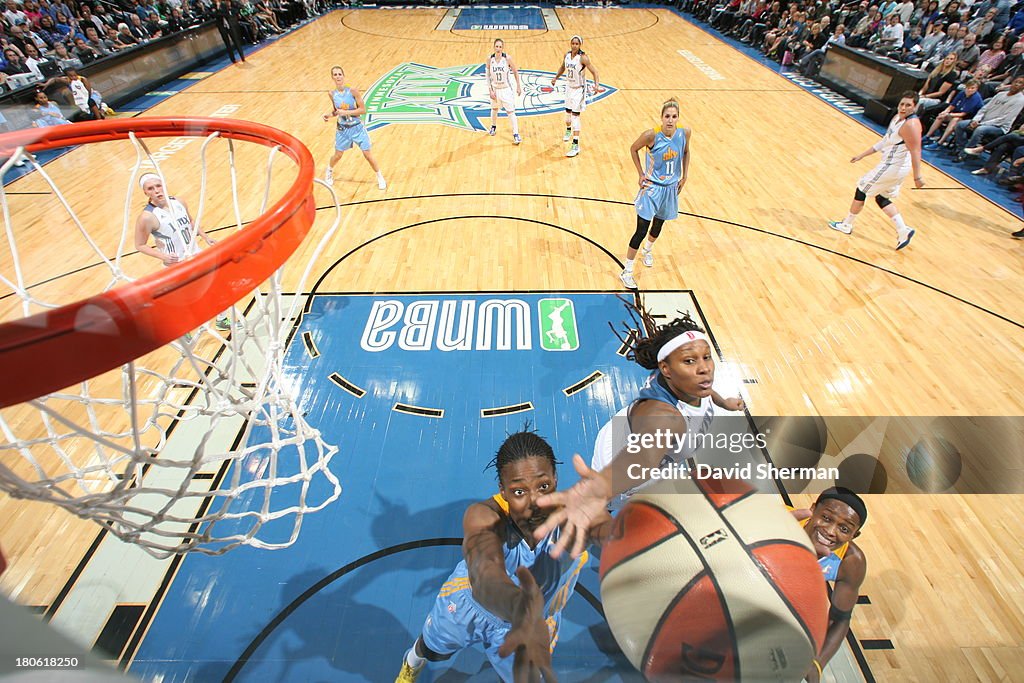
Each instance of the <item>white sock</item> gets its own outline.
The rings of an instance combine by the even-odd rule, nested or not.
[[[900,233],[904,233],[908,231],[908,228],[902,218],[901,214],[897,214],[891,218]]]
[[[627,259],[625,263],[625,272],[629,273],[633,273],[634,263],[635,259]]]
[[[857,214],[849,213],[843,222],[846,225],[852,227],[857,217]]]
[[[379,179],[383,179],[384,177],[381,171],[377,171],[376,174],[377,178]]]
[[[512,130],[514,135],[518,135],[519,133],[517,117],[515,113],[510,113],[508,116],[511,122]]]
[[[414,646],[408,650],[405,659],[406,663],[411,667],[415,669],[421,667],[426,661],[426,659],[418,656],[415,651],[415,646]]]
[[[653,250],[654,242],[648,239],[645,244],[644,249],[646,252],[650,252]]]

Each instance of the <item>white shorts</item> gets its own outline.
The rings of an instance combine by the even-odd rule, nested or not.
[[[897,199],[902,183],[909,174],[911,169],[909,165],[886,163],[882,163],[863,176],[858,183],[858,188],[869,197],[878,195],[893,200]]]
[[[567,86],[565,93],[564,108],[575,113],[582,113],[586,107],[586,89],[581,87],[577,88]]]
[[[500,108],[502,108],[508,112],[514,112],[516,107],[515,100],[515,96],[512,88],[508,87],[495,90],[496,100]],[[492,99],[492,108],[494,103]]]

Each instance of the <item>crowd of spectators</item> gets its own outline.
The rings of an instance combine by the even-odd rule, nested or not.
[[[327,8],[324,0],[116,0],[91,0],[87,2],[72,0],[0,0],[6,4],[0,15],[0,94],[34,84],[38,90],[31,116],[32,125],[45,126],[103,117],[112,111],[77,70],[97,60],[125,50],[142,49],[150,41],[197,25],[226,12],[237,17],[243,42],[254,44],[285,31],[291,26]],[[9,127],[0,112],[0,132]]]
[[[924,149],[947,155],[954,164],[980,159],[985,163],[971,172],[977,175],[995,174],[1004,159],[1012,161],[998,182],[1024,191],[1024,0],[888,0],[872,4],[867,0],[842,1],[804,0],[787,3],[762,0],[679,0],[678,8],[730,36],[762,51],[766,56],[809,77],[816,76],[831,45],[837,44],[872,51],[884,58],[923,70],[927,74],[918,111],[926,131]]]

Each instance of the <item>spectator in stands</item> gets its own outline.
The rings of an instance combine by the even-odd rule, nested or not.
[[[112,50],[100,37],[94,26],[87,26],[84,30],[86,44],[102,57],[110,54]]]
[[[117,17],[107,13],[105,6],[102,4],[97,4],[93,12],[94,16],[94,19],[98,19],[102,24],[104,33],[107,27],[116,27],[117,23],[119,23],[121,14],[119,12]]]
[[[15,0],[7,0],[6,5],[6,10],[2,13],[9,26],[14,27],[14,26],[23,25],[28,23],[28,18]]]
[[[876,29],[880,24],[882,17],[881,13],[878,9],[873,7],[868,14],[861,18],[854,27],[847,39],[847,44],[853,47],[866,47],[870,41]]]
[[[920,46],[923,39],[920,25],[915,25],[910,30],[909,34],[904,40],[902,49],[892,57],[897,58],[901,61],[906,62],[921,50]]]
[[[1024,8],[1022,8],[1013,14],[1013,15],[1006,26],[1006,30],[1016,36],[1020,36],[1024,31]]]
[[[5,63],[1,70],[8,76],[25,73],[30,73],[29,69],[18,50],[8,46],[3,52]]]
[[[950,23],[958,23],[962,20],[961,13],[961,3],[957,0],[951,0],[946,5],[943,11],[944,16],[946,21]]]
[[[145,23],[145,28],[149,33],[151,38],[157,38],[163,36],[163,30],[162,25],[156,12],[151,11],[149,15],[148,19]]]
[[[118,25],[116,30],[112,28],[107,29],[106,45],[112,51],[118,50],[133,46],[141,41],[132,33],[128,24],[122,22]]]
[[[968,28],[970,32],[976,34],[980,41],[984,42],[989,35],[995,30],[995,19],[997,12],[996,8],[992,6],[985,14],[974,19],[968,23]]]
[[[1024,75],[1012,81],[1009,90],[998,93],[990,99],[972,119],[962,121],[955,126],[956,141],[955,149],[959,151],[955,161],[964,161],[963,150],[979,146],[989,139],[1003,135],[1009,130],[1017,116],[1024,107]]]
[[[986,175],[996,171],[1004,159],[1011,158],[1011,174],[1020,175],[1020,168],[1024,163],[1024,125],[1017,130],[997,138],[984,145],[965,149],[964,153],[968,155],[979,156],[988,150],[990,154],[989,158],[981,168],[972,171],[972,175]]]
[[[217,0],[214,13],[218,29],[233,63],[237,63],[235,55],[237,53],[240,60],[244,63],[245,59],[242,43],[241,27],[237,4],[228,0]]]
[[[49,126],[70,124],[72,122],[65,118],[56,102],[51,102],[44,91],[38,90],[35,94],[33,111],[32,115],[33,119],[33,126],[38,127],[45,127]]]
[[[909,26],[912,17],[914,13],[915,8],[913,0],[903,0],[896,8],[895,13],[899,15],[901,24],[905,27]]]
[[[781,3],[777,1],[770,4],[767,10],[745,22],[741,28],[740,39],[743,42],[756,45],[759,44],[764,33],[768,28],[777,25],[781,18]]]
[[[173,8],[164,28],[165,33],[168,34],[180,31],[187,27],[188,24],[183,17],[180,8]]]
[[[925,55],[921,66],[927,70],[931,69],[939,63],[949,54],[953,52],[957,52],[962,42],[959,37],[959,24],[955,23],[947,25],[945,36],[935,44]]]
[[[977,36],[972,33],[968,33],[963,39],[963,44],[958,56],[957,69],[961,71],[968,71],[974,68],[980,56],[980,49],[976,43]]]
[[[53,59],[57,60],[59,66],[62,70],[70,67],[77,68],[82,66],[82,61],[69,52],[67,45],[64,43],[56,43],[52,57]]]
[[[937,115],[934,122],[922,141],[924,149],[936,149],[946,144],[947,140],[953,133],[956,124],[965,119],[972,119],[983,106],[982,96],[978,93],[979,82],[975,80],[969,80],[963,90],[957,93],[948,107]],[[941,126],[946,126],[940,138],[936,141],[935,136]]]
[[[877,36],[877,41],[874,46],[875,51],[886,55],[893,52],[896,52],[902,49],[904,40],[904,28],[900,21],[900,14],[895,11],[889,14],[884,26]]]
[[[1005,59],[1007,55],[1005,51],[1005,38],[1002,36],[997,36],[989,48],[980,55],[977,64],[980,66],[988,66],[994,73]]]
[[[49,49],[52,49],[57,43],[61,42],[67,38],[67,33],[63,34],[57,30],[53,18],[45,14],[41,18],[37,33],[44,41]]]
[[[37,26],[41,15],[37,3],[32,0],[26,0],[21,8],[28,20],[28,24],[31,26]]]
[[[26,44],[25,63],[31,73],[41,80],[45,77],[40,68],[45,68],[45,65],[53,61],[41,55],[33,43]]]
[[[92,47],[81,37],[77,37],[74,41],[74,47],[72,50],[72,55],[84,64],[87,64],[98,59],[102,56],[99,52]]]
[[[921,98],[918,107],[918,112],[921,116],[936,109],[945,99],[957,82],[958,74],[955,67],[959,56],[954,52],[947,55],[930,73],[919,93]]]
[[[151,34],[143,23],[142,18],[137,14],[130,14],[130,23],[128,27],[131,33],[139,43],[144,42],[152,38]],[[119,26],[119,33],[120,31],[120,24]]]
[[[824,59],[826,51],[832,44],[845,45],[845,25],[840,24],[835,27],[834,33],[827,40],[825,45],[806,54],[799,62],[799,66],[801,73],[808,77],[814,77],[819,71]]]
[[[101,19],[93,15],[90,5],[82,4],[80,8],[79,19],[79,23],[82,30],[89,27],[95,28],[98,34],[102,35],[105,33],[107,26]]]
[[[15,26],[11,26],[8,30],[8,45],[17,49],[20,54],[24,55],[25,44],[31,42],[26,36],[23,26],[17,25]]]

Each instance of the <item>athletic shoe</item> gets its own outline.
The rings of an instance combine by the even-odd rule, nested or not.
[[[580,151],[578,144],[572,144],[566,154],[567,157],[574,157],[578,155]]]
[[[562,141],[565,142],[569,142],[571,138],[571,132],[567,130],[563,136]]]
[[[495,136],[496,134],[496,126],[492,126],[489,128],[488,135],[491,136]]]
[[[916,231],[913,229],[909,229],[905,232],[903,231],[899,231],[898,236],[898,242],[896,250],[901,250],[910,244],[910,242],[914,236]]]
[[[403,661],[402,667],[394,683],[415,683],[424,666],[424,664],[417,668],[414,668],[409,665],[407,661]]]
[[[642,249],[642,263],[647,267],[652,267],[654,262],[653,254],[651,250],[646,249]]]
[[[987,168],[983,167],[982,167],[971,172],[972,175],[985,175],[989,174],[989,170]]]
[[[847,225],[842,221],[829,221],[828,224],[829,227],[845,234],[851,234],[853,229],[852,227]]]
[[[386,181],[383,176],[377,176],[377,185],[380,190],[386,190],[387,186]]]
[[[513,141],[514,145],[519,145],[521,142],[521,138],[519,134],[514,134],[513,137]]]
[[[334,180],[333,172],[333,168],[326,168],[324,179],[327,184],[333,184],[333,178]]]
[[[181,338],[184,344],[190,345],[193,339],[193,336],[191,332],[186,332]]]
[[[1010,235],[1015,239],[1024,239],[1024,229],[1015,232]]]
[[[626,288],[634,290],[639,289],[631,273],[624,270],[620,274],[620,279]]]
[[[965,148],[962,152],[965,154],[973,156],[980,156],[984,151],[984,146],[978,146],[971,148]]]
[[[232,328],[232,324],[230,319],[226,316],[223,316],[216,319],[215,324],[216,329],[222,331],[230,331]],[[241,323],[237,323],[237,327],[241,327]]]
[[[116,113],[112,108],[105,104],[103,106],[105,114],[108,116],[114,116]]]
[[[935,150],[939,149],[939,144],[933,140],[929,140],[922,145],[922,149],[929,150]]]

